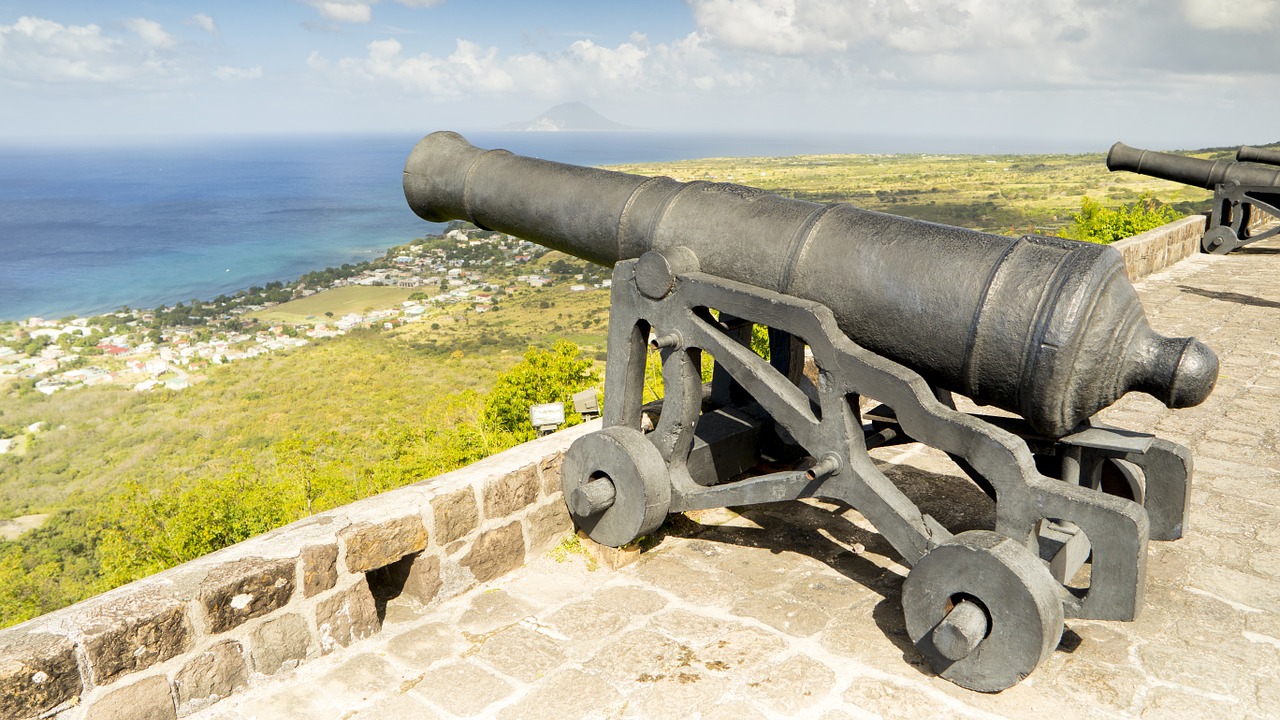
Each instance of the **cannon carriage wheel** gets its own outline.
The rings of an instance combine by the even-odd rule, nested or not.
[[[562,487],[567,507],[575,524],[593,540],[604,545],[619,547],[657,529],[667,517],[671,502],[671,487],[665,463],[657,448],[639,430],[615,425],[582,437],[575,441],[566,454],[562,471]]]
[[[938,675],[966,688],[982,692],[998,692],[1012,686],[1031,673],[1057,647],[1065,622],[1059,584],[1052,578],[1044,564],[1023,546],[999,533],[977,530],[960,533],[927,553],[912,569],[903,585],[902,600],[907,631],[915,647]]]

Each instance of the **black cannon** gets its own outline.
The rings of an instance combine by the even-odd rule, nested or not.
[[[1249,146],[1242,146],[1238,149],[1236,159],[1240,162],[1250,162],[1271,165],[1280,165],[1280,148],[1261,148]]]
[[[1210,220],[1201,243],[1204,253],[1226,254],[1235,249],[1280,233],[1280,225],[1255,234],[1251,229],[1255,226],[1259,211],[1280,219],[1280,168],[1248,162],[1211,161],[1133,148],[1118,142],[1108,152],[1107,166],[1110,171],[1124,170],[1215,191]],[[1242,147],[1238,154],[1252,155]]]
[[[598,542],[619,547],[657,529],[670,512],[820,497],[843,500],[866,516],[912,569],[903,586],[903,602],[909,635],[940,674],[967,688],[998,692],[1028,675],[1058,644],[1065,617],[1133,619],[1142,605],[1147,539],[1176,540],[1185,528],[1192,462],[1186,449],[1160,438],[1101,425],[1092,416],[1131,389],[1150,393],[1172,408],[1194,405],[1206,398],[1216,381],[1217,356],[1195,339],[1163,337],[1152,331],[1114,248],[1042,237],[1008,238],[861,210],[844,204],[820,205],[736,185],[636,176],[482,150],[445,131],[422,139],[405,165],[404,188],[411,208],[427,221],[462,219],[614,268],[603,430],[577,440],[566,455],[562,479],[566,503],[576,524]],[[994,528],[953,534],[920,509],[875,467],[867,450],[895,442],[920,442],[944,451],[996,502]],[[659,350],[666,393],[654,432],[642,432],[641,390],[648,348]],[[1017,415],[998,417],[958,411],[952,391]],[[768,359],[750,349],[755,326],[768,329]],[[703,351],[714,357],[715,374],[708,390],[699,375]],[[796,469],[755,470],[785,459]],[[1086,585],[1067,587],[1078,571],[1089,575]],[[816,382],[805,374],[807,353],[816,369]]]

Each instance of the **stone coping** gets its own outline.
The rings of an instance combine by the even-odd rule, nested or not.
[[[1192,215],[1131,237],[1117,241],[1111,245],[1122,254],[1130,280],[1135,282],[1200,252],[1200,243],[1209,219],[1203,215]]]
[[[527,557],[549,548],[573,527],[560,498],[560,467],[564,451],[577,438],[601,427],[597,420],[526,443],[463,468],[316,515],[0,632],[0,717],[70,720],[169,719],[191,714],[272,675],[379,632],[388,601],[428,604],[448,599],[523,565]]]

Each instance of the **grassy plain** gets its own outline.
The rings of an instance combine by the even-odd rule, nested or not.
[[[1207,209],[1212,192],[1125,172],[1110,173],[1105,167],[1105,154],[989,155],[870,154],[866,155],[812,155],[788,157],[719,158],[617,166],[611,169],[646,175],[666,175],[682,181],[728,182],[756,187],[790,197],[817,202],[847,202],[866,209],[1001,234],[1053,233],[1071,221],[1071,214],[1080,210],[1081,197],[1088,196],[1108,206],[1131,203],[1149,191],[1162,201],[1188,213]],[[1218,157],[1224,154],[1207,152],[1194,155],[1201,158]]]
[[[350,313],[363,313],[396,305],[408,299],[416,290],[385,286],[363,286],[353,285],[332,289],[255,312],[250,316],[269,323],[280,322],[292,324],[311,324],[330,321],[330,317],[339,318]]]

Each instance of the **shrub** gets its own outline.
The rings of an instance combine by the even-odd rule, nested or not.
[[[1170,206],[1154,198],[1151,193],[1145,193],[1136,202],[1113,209],[1104,207],[1099,202],[1087,197],[1082,198],[1081,211],[1072,216],[1073,224],[1061,229],[1057,235],[1061,237],[1103,244],[1109,243],[1159,227],[1180,217],[1179,213]]]

